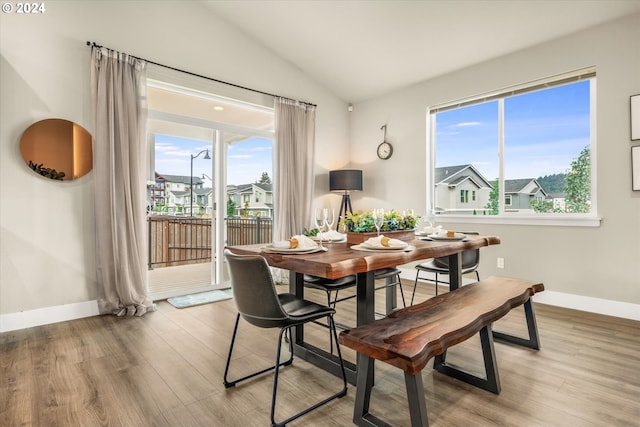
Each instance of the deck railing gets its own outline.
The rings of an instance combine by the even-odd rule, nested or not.
[[[150,215],[148,219],[148,233],[149,237],[148,252],[149,257],[148,268],[161,267],[207,262],[211,261],[212,242],[211,231],[212,222],[210,218],[178,217],[159,215]],[[231,245],[240,245],[272,242],[272,219],[256,217],[251,219],[225,219],[226,229],[226,244]]]

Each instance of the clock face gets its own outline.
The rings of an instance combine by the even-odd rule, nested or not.
[[[387,142],[383,142],[378,146],[377,150],[377,154],[380,159],[385,159],[385,160],[390,158],[393,152],[393,149],[391,144]]]

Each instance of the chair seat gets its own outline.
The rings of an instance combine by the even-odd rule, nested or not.
[[[386,268],[374,271],[374,276],[376,280],[399,275],[401,272],[398,268],[393,267],[389,268]]]
[[[304,284],[309,287],[322,290],[329,291],[336,291],[352,287],[356,285],[356,275],[351,275],[347,276],[337,279],[329,279],[316,276],[308,275],[304,275]]]
[[[434,260],[430,260],[417,265],[415,267],[417,270],[431,272],[435,272],[447,274],[449,273],[449,268],[438,265]],[[474,271],[477,267],[477,265],[473,265],[463,268],[462,269],[462,274],[466,274]]]
[[[304,322],[327,316],[336,313],[334,309],[308,300],[304,300],[290,293],[277,294],[285,312],[296,322]]]

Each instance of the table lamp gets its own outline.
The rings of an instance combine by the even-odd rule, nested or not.
[[[346,216],[347,212],[353,212],[350,199],[350,191],[362,191],[363,185],[362,170],[335,170],[329,172],[329,186],[331,192],[339,191],[343,192],[340,210],[336,227],[337,231],[343,216]]]

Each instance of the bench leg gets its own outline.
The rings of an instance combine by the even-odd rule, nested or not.
[[[500,383],[491,327],[491,325],[486,325],[480,332],[480,336],[486,375],[486,379],[450,365],[446,364],[446,351],[434,358],[434,369],[442,373],[480,388],[498,394],[500,393]]]
[[[421,373],[419,371],[416,375],[412,375],[405,372],[405,383],[408,400],[411,423],[411,427],[418,427],[422,426],[426,427],[429,425],[428,421],[427,412],[424,389]]]
[[[358,355],[358,368],[353,420],[354,424],[359,426],[376,427],[392,427],[392,426],[369,412],[371,392],[373,387],[374,367],[375,359],[359,354]],[[414,375],[410,375],[405,372],[405,383],[407,394],[412,427],[428,427],[428,422],[426,404],[421,373]]]
[[[354,408],[353,423],[359,426],[382,427],[391,427],[390,425],[369,413],[370,398],[373,385],[374,369],[374,364],[375,360],[371,358],[358,353],[356,389],[356,394]]]
[[[494,331],[493,336],[496,340],[510,343],[538,350],[540,349],[540,344],[536,320],[531,298],[524,304],[525,315],[529,338],[527,339],[500,332]]]

